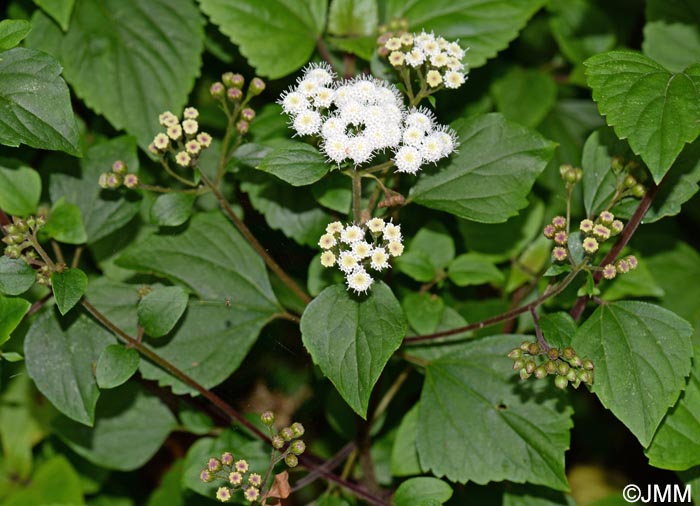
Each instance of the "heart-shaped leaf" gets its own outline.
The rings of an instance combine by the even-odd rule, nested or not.
[[[51,276],[51,285],[55,300],[60,312],[64,315],[79,302],[86,290],[88,281],[87,275],[80,269],[75,268],[67,269],[62,272],[54,272]]]

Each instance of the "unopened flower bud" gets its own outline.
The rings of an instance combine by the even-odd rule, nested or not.
[[[109,187],[108,182],[109,173],[101,173],[99,177],[98,182],[99,186],[104,189],[110,188]]]
[[[527,352],[529,347],[531,343],[529,341],[525,341],[521,343],[520,348],[522,351]]]
[[[297,455],[301,455],[305,451],[306,447],[304,442],[301,440],[294,440],[290,445],[290,450],[293,454]]]
[[[522,352],[519,348],[515,348],[508,353],[508,358],[514,360],[518,359],[522,357]]]
[[[568,362],[574,367],[581,367],[582,365],[582,361],[580,357],[576,355]]]
[[[249,122],[250,122],[255,118],[256,114],[254,110],[252,108],[246,107],[241,112],[241,118]]]
[[[233,464],[234,460],[234,456],[229,452],[224,452],[221,457],[221,461],[222,465],[229,466]]]
[[[139,180],[137,175],[135,174],[128,174],[124,176],[124,186],[127,188],[131,189],[135,187],[139,184]]]
[[[617,172],[621,171],[624,167],[624,162],[622,158],[618,156],[616,156],[612,158],[611,163],[611,167],[613,171]]]
[[[284,447],[285,443],[284,439],[281,436],[277,435],[273,437],[272,436],[271,442],[272,446],[276,449],[280,449]]]
[[[294,422],[291,426],[291,428],[294,434],[294,437],[298,438],[303,436],[305,432],[305,428],[302,424],[298,422]]]
[[[258,95],[264,91],[266,86],[264,81],[258,77],[254,77],[250,83],[248,92],[253,96]]]
[[[208,461],[207,465],[207,469],[211,472],[215,472],[221,469],[221,462],[216,458],[210,458]]]
[[[564,376],[556,376],[554,382],[556,387],[563,390],[567,388],[568,382],[567,378]]]
[[[584,383],[588,384],[591,380],[589,371],[582,370],[584,371],[579,371],[578,376],[577,374],[577,379]]]
[[[227,88],[234,87],[241,88],[244,80],[240,74],[235,74],[232,72],[226,72],[220,77],[223,83]]]
[[[589,359],[585,359],[587,360],[584,360],[582,365],[584,369],[589,370],[594,370],[594,363]]]
[[[294,435],[294,431],[290,428],[292,427],[284,427],[284,428],[280,430],[279,435],[286,441],[290,441],[295,437]]]
[[[223,98],[224,94],[225,94],[226,90],[223,84],[219,82],[214,82],[210,87],[210,94],[215,98]]]
[[[540,350],[540,347],[538,343],[531,343],[528,347],[527,353],[531,355],[535,355],[539,354]]]
[[[519,371],[520,376],[521,380],[525,380],[529,378],[531,375],[531,374],[527,372],[525,368],[524,368]]]
[[[266,411],[261,414],[261,421],[264,425],[268,426],[272,426],[274,422],[275,419],[274,414],[272,411]]]
[[[297,466],[298,464],[298,458],[295,454],[291,453],[290,453],[285,456],[285,462],[288,467],[293,468]]]
[[[613,223],[614,219],[614,214],[608,211],[602,211],[599,216],[600,223],[606,226],[609,226]]]
[[[572,382],[576,381],[577,377],[577,371],[574,369],[570,369],[566,375],[566,377],[568,380],[568,381]]]
[[[630,174],[628,174],[625,178],[623,183],[626,188],[633,188],[637,183],[637,181],[635,177]]]
[[[570,368],[569,364],[565,362],[560,362],[558,365],[558,374],[564,376],[569,372]]]
[[[611,225],[611,232],[614,236],[615,235],[619,234],[624,228],[624,224],[619,220],[614,220]]]
[[[226,91],[226,95],[228,99],[235,102],[240,100],[243,98],[243,94],[241,90],[238,88],[230,88]]]
[[[249,128],[249,124],[246,120],[241,120],[236,123],[236,129],[239,134],[244,135],[248,132]]]
[[[107,175],[107,188],[111,189],[115,189],[122,185],[122,178],[121,176],[117,174],[112,173]]]
[[[565,347],[562,352],[561,355],[562,355],[564,359],[568,360],[572,358],[576,355],[574,349],[570,347]]]
[[[544,365],[545,369],[548,374],[555,374],[557,371],[557,366],[556,362],[552,360],[548,360]]]
[[[534,375],[537,379],[541,379],[547,376],[547,372],[544,366],[538,366],[534,371]]]
[[[514,360],[513,366],[512,366],[514,370],[518,370],[524,368],[525,364],[525,361],[521,358]]]
[[[205,469],[201,471],[199,476],[201,481],[207,483],[212,481],[213,477],[211,473],[206,469]]]
[[[556,348],[550,348],[547,353],[548,358],[553,361],[558,359],[559,355],[559,350]]]
[[[632,193],[634,197],[639,198],[643,198],[646,192],[646,191],[645,187],[641,184],[636,184],[632,189]]]
[[[536,365],[534,361],[530,360],[528,361],[527,361],[525,365],[525,369],[528,374],[532,374],[534,371],[536,367]]]

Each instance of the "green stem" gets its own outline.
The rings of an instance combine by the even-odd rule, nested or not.
[[[353,220],[355,224],[360,225],[362,224],[361,201],[362,195],[362,187],[361,182],[362,174],[357,171],[353,171],[351,176],[352,178],[352,202]]]
[[[235,213],[217,186],[201,171],[201,179],[209,189],[210,188],[217,199],[223,211],[253,248],[262,258],[266,264],[290,290],[294,292],[297,296],[304,304],[308,304],[312,299],[279,265],[268,253],[238,216]]]
[[[197,186],[197,184],[184,178],[176,173],[170,168],[168,162],[163,156],[160,160],[162,166],[170,176],[174,178],[187,186],[193,187]]]
[[[219,184],[224,174],[226,163],[228,159],[229,146],[233,134],[235,121],[240,113],[241,106],[237,104],[232,113],[229,110],[228,105],[224,101],[224,111],[226,114],[228,120],[226,130],[222,142],[219,160],[217,167],[217,172],[213,183],[218,187]],[[240,140],[240,135],[237,139]]]
[[[385,411],[395,396],[400,390],[401,387],[409,377],[412,368],[409,366],[404,369],[397,377],[379,402],[373,414],[372,423],[376,422]]]
[[[169,188],[156,185],[139,184],[138,188],[140,189],[157,193],[176,193],[189,194],[200,195],[209,191],[209,190],[203,187],[187,189]]]

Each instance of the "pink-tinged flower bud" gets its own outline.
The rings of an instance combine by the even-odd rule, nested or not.
[[[230,88],[226,91],[226,95],[228,99],[235,102],[240,100],[243,98],[243,94],[241,90],[238,88]]]
[[[589,219],[585,219],[580,222],[580,231],[587,234],[592,232],[594,225],[593,221]]]
[[[555,261],[560,262],[565,261],[568,255],[567,251],[564,247],[558,246],[552,249],[552,257]]]
[[[124,176],[124,180],[123,183],[126,188],[132,189],[136,187],[139,183],[139,179],[137,175],[135,174],[128,174]]]
[[[297,466],[298,464],[298,458],[295,454],[291,453],[289,453],[289,454],[285,456],[285,462],[288,467],[293,468]]]
[[[215,472],[220,470],[221,468],[221,462],[216,458],[210,458],[208,461],[207,465],[207,469],[211,472]]]
[[[207,483],[212,481],[213,477],[209,470],[205,469],[201,471],[199,476],[201,481]]]
[[[211,85],[210,90],[210,94],[215,98],[223,98],[224,94],[225,94],[226,90],[223,84],[219,82],[216,82]]]
[[[233,465],[234,459],[232,453],[228,452],[226,452],[222,454],[221,461],[222,465],[229,466]]]
[[[296,455],[300,455],[304,452],[306,448],[305,443],[301,440],[294,440],[290,445],[290,451]]]
[[[284,447],[285,443],[284,439],[281,436],[277,435],[273,437],[272,436],[271,442],[272,446],[276,449],[280,449]]]
[[[249,470],[249,466],[246,460],[242,459],[235,462],[235,470],[241,473],[245,473]]]
[[[614,220],[611,225],[611,231],[613,235],[616,235],[620,233],[624,228],[624,224],[619,220]]]
[[[231,498],[231,490],[226,487],[219,487],[216,493],[216,499],[222,502],[226,502],[230,500]]]
[[[246,107],[241,112],[241,118],[249,122],[250,122],[255,118],[256,114],[254,110],[252,108]]]
[[[555,216],[552,220],[552,223],[556,229],[564,229],[566,226],[566,218],[562,216]]]
[[[112,171],[117,174],[124,175],[127,171],[127,167],[126,163],[121,160],[116,160],[112,165]]]
[[[249,93],[254,96],[258,95],[264,91],[266,86],[263,80],[259,77],[255,77],[251,82],[249,88]]]
[[[117,174],[112,173],[107,175],[107,188],[111,189],[115,189],[122,185],[122,178],[121,176]]]
[[[544,236],[549,239],[553,239],[555,232],[556,234],[556,229],[553,224],[549,224],[544,227],[543,232]]]
[[[260,487],[262,484],[262,477],[257,473],[251,473],[248,478],[248,482],[255,487]]]
[[[268,427],[273,425],[275,418],[274,413],[271,411],[266,411],[261,414],[261,422]]]
[[[630,270],[635,270],[638,266],[638,262],[637,258],[633,255],[626,256],[626,260]]]
[[[229,482],[235,487],[236,487],[240,486],[243,481],[243,474],[237,471],[236,471],[229,473]]]
[[[599,218],[601,224],[608,226],[612,224],[615,218],[613,214],[614,213],[612,213],[608,211],[604,211],[600,213]]]
[[[617,273],[615,265],[611,264],[608,264],[603,267],[603,271],[602,271],[604,279],[610,280],[615,278]]]
[[[294,422],[291,426],[291,428],[294,434],[294,437],[298,438],[303,436],[305,432],[305,428],[302,424],[298,422]]]
[[[101,173],[99,177],[98,182],[99,186],[104,189],[110,188],[109,187],[108,182],[109,174],[107,173]]]
[[[597,240],[592,237],[588,237],[583,240],[582,245],[583,248],[586,253],[591,254],[595,253],[598,249],[599,245]]]
[[[616,267],[617,267],[617,271],[622,274],[629,272],[630,268],[628,263],[626,259],[622,259],[617,262]]]
[[[279,435],[286,441],[291,441],[294,437],[294,431],[290,428],[292,427],[284,427],[281,431],[280,429]]]
[[[222,81],[226,87],[231,87],[242,88],[245,80],[241,74],[231,72],[227,72],[222,75]]]
[[[248,132],[249,128],[249,124],[246,120],[241,120],[236,123],[236,129],[239,134],[244,135]]]
[[[554,235],[554,242],[559,245],[562,246],[566,244],[568,240],[568,236],[566,232],[562,230],[558,230]]]
[[[202,148],[206,148],[210,146],[212,141],[212,137],[207,133],[205,132],[201,132],[197,135],[196,139],[198,143],[199,142],[202,147]]]
[[[603,241],[607,240],[610,236],[611,232],[610,231],[606,226],[602,225],[595,225],[593,230],[593,234],[598,240]]]

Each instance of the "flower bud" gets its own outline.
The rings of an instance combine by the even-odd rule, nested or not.
[[[210,458],[208,461],[207,465],[207,469],[211,472],[215,472],[221,469],[221,462],[216,458]]]
[[[241,118],[249,122],[250,122],[255,118],[256,114],[254,110],[252,108],[246,107],[241,112]]]
[[[201,471],[199,476],[201,481],[207,483],[212,481],[213,477],[211,473],[206,469],[205,469]]]
[[[275,419],[274,414],[272,411],[266,411],[261,414],[261,422],[268,427],[273,425]]]
[[[508,353],[508,358],[514,360],[518,359],[522,357],[522,352],[519,348],[515,348]]]
[[[570,365],[565,362],[560,362],[558,365],[558,371],[559,375],[565,376],[567,375],[570,369]]]
[[[562,355],[564,359],[568,360],[572,358],[576,355],[574,349],[570,347],[566,347],[562,352]]]
[[[556,387],[563,390],[567,388],[568,382],[567,378],[564,376],[556,376],[554,382]]]
[[[285,462],[288,467],[293,468],[297,466],[298,464],[298,458],[295,454],[291,453],[290,453],[285,456]]]
[[[124,186],[127,188],[131,189],[135,187],[139,184],[139,180],[137,175],[135,174],[128,174],[124,176]]]
[[[108,183],[108,178],[109,174],[107,173],[101,173],[98,180],[98,184],[101,188],[105,189],[109,188]]]
[[[123,175],[127,172],[127,167],[126,163],[121,160],[116,160],[112,165],[112,172]]]
[[[291,426],[291,428],[294,434],[295,435],[293,436],[298,438],[304,435],[305,431],[305,430],[304,426],[300,423],[298,422],[294,422]]]
[[[244,83],[244,79],[242,75],[238,74],[234,74],[233,72],[227,72],[222,75],[222,81],[225,86],[229,88],[231,87],[242,88]]]
[[[577,374],[577,379],[584,383],[589,384],[590,384],[591,380],[590,374],[589,371],[579,371],[578,376]]]
[[[233,464],[234,460],[234,456],[229,452],[224,452],[221,457],[221,461],[222,465],[229,466]]]
[[[585,359],[587,360],[584,360],[582,365],[584,369],[589,370],[594,370],[594,363],[589,359]]]
[[[121,176],[117,174],[112,173],[107,175],[107,188],[111,189],[115,189],[122,185],[122,178]]]
[[[248,93],[254,96],[258,95],[264,91],[266,86],[264,81],[260,77],[255,77],[251,82],[248,91]]]
[[[306,448],[305,443],[301,440],[294,440],[290,445],[290,450],[293,454],[298,455],[299,455],[303,454]]]
[[[536,365],[534,361],[530,360],[528,361],[527,361],[525,365],[525,369],[528,374],[532,374],[534,371],[536,367]]]
[[[641,184],[636,184],[632,189],[632,193],[634,197],[639,198],[643,198],[646,192],[646,191],[645,187]]]
[[[529,347],[531,343],[528,341],[523,341],[525,342],[521,343],[520,348],[522,351],[527,352]]]
[[[541,379],[547,376],[547,372],[544,366],[538,366],[534,371],[534,375],[537,379]]]
[[[548,374],[555,374],[557,371],[557,365],[555,361],[549,360],[544,365],[545,369]]]
[[[574,367],[581,367],[582,365],[582,361],[580,357],[576,355],[569,360],[570,364]]]
[[[286,441],[291,441],[294,437],[294,431],[290,428],[292,427],[284,427],[284,428],[280,430],[279,435]]]
[[[624,162],[622,158],[618,156],[616,156],[612,158],[611,163],[611,167],[613,171],[617,172],[621,171],[624,167]]]
[[[236,129],[237,131],[240,135],[244,135],[248,132],[249,128],[249,124],[246,120],[241,120],[236,123]]]
[[[558,359],[559,355],[559,350],[556,348],[550,348],[547,353],[547,355],[549,358],[549,359],[553,361]]]
[[[284,447],[285,443],[284,439],[281,436],[277,435],[273,437],[272,436],[271,442],[272,446],[276,449],[280,449]]]
[[[637,181],[635,177],[630,174],[628,174],[625,178],[623,182],[623,183],[626,188],[633,188],[637,183]]]
[[[214,82],[210,87],[210,93],[212,97],[217,98],[223,98],[224,95],[226,91],[224,85],[220,82]]]
[[[530,375],[526,370],[524,367],[523,369],[521,369],[519,373],[520,375],[521,380],[525,380],[529,378],[530,376]]]
[[[538,355],[540,351],[540,347],[539,347],[538,343],[531,343],[528,347],[528,351],[527,349],[528,354],[533,355]]]
[[[577,374],[576,370],[572,369],[571,369],[567,372],[566,377],[570,382],[576,381],[578,375]]]

